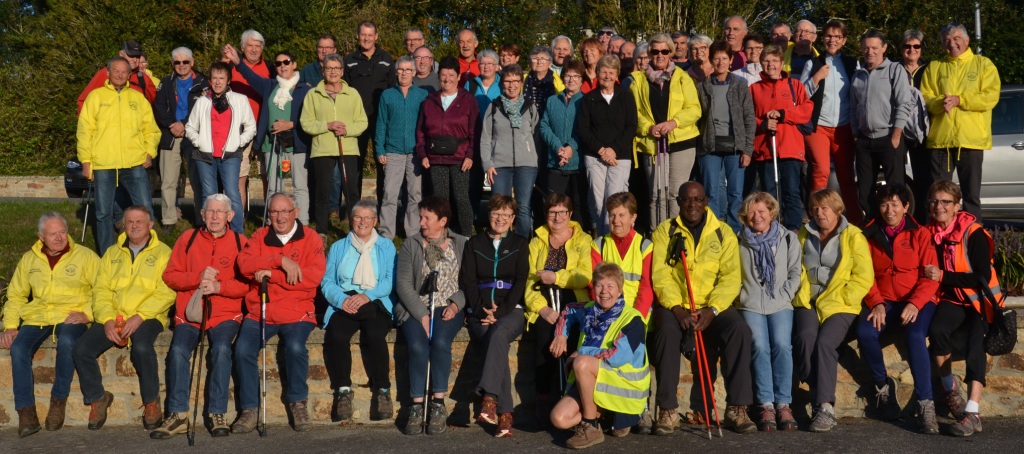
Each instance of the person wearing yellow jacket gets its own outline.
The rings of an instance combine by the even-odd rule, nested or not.
[[[93,293],[92,311],[94,324],[79,340],[75,347],[73,355],[85,404],[91,406],[88,426],[90,430],[99,430],[106,421],[107,411],[113,400],[113,394],[105,390],[102,383],[102,374],[97,358],[113,346],[127,346],[131,349],[130,358],[139,378],[141,398],[144,406],[143,421],[146,430],[152,430],[159,426],[162,416],[159,401],[159,380],[157,359],[153,344],[158,334],[167,327],[169,310],[177,294],[161,279],[171,255],[171,248],[159,241],[153,228],[154,224],[148,210],[141,206],[131,206],[125,210],[123,222],[125,230],[118,239],[117,245],[108,249],[101,259]]]
[[[668,34],[661,33],[653,36],[648,43],[651,61],[646,71],[634,71],[633,76],[634,82],[630,85],[637,107],[637,129],[634,141],[634,161],[643,165],[650,190],[651,226],[678,215],[678,207],[674,199],[681,185],[688,180],[696,158],[696,138],[699,134],[697,123],[701,116],[701,106],[693,79],[673,64],[670,57],[674,51],[674,43]],[[668,151],[658,160],[656,155],[661,147],[668,147],[663,152]]]
[[[702,332],[712,380],[716,379],[717,364],[719,357],[725,381],[727,405],[725,425],[739,433],[749,433],[758,430],[745,411],[753,402],[753,387],[751,371],[752,332],[733,303],[740,294],[741,268],[738,241],[732,229],[716,217],[707,204],[708,199],[702,185],[688,181],[678,191],[679,215],[660,224],[652,235],[653,247],[652,269],[654,290],[658,300],[652,310],[648,340],[657,383],[665,385],[658,386],[655,399],[658,409],[654,430],[657,435],[673,434],[679,419],[676,393],[680,367],[680,354],[684,336],[695,336],[694,330]],[[690,401],[694,414],[703,408],[701,387],[695,384],[691,388]],[[691,364],[692,376],[699,376],[694,360]],[[690,301],[688,286],[695,301]]]
[[[103,86],[91,91],[86,98],[77,125],[77,156],[83,166],[83,176],[94,181],[96,208],[96,236],[97,250],[101,255],[114,241],[114,194],[119,185],[130,195],[133,204],[145,206],[152,214],[152,196],[146,169],[150,168],[156,155],[161,133],[156,123],[151,105],[144,95],[128,87],[128,79],[131,73],[129,62],[124,57],[114,57],[107,65],[108,79]]]
[[[548,196],[545,202],[546,224],[534,230],[536,235],[529,244],[529,271],[524,298],[527,323],[526,330],[533,332],[538,346],[550,346],[555,334],[555,327],[560,313],[555,308],[555,303],[560,301],[563,311],[569,304],[589,301],[589,287],[592,275],[592,237],[584,231],[580,224],[571,220],[573,208],[572,200],[567,195],[554,193]],[[536,375],[539,421],[546,421],[561,388],[559,378],[557,357],[552,356],[547,348],[536,348]]]
[[[963,209],[972,214],[981,222],[980,192],[981,188],[984,150],[992,149],[992,112],[1000,98],[1001,82],[996,66],[987,58],[973,53],[969,46],[970,39],[965,27],[960,24],[949,24],[941,29],[940,39],[947,54],[944,58],[934,61],[925,68],[920,87],[931,121],[929,133],[925,144],[931,159],[931,171],[923,187],[928,187],[932,182],[952,179],[953,171],[957,173],[963,196]]]
[[[862,309],[862,302],[874,282],[874,273],[868,241],[859,228],[849,223],[843,214],[845,206],[837,191],[825,188],[809,195],[809,222],[802,227],[798,234],[802,255],[801,285],[794,300],[794,327],[793,354],[800,380],[809,384],[812,403],[815,410],[810,428],[811,432],[827,432],[837,425],[834,408],[837,379],[838,349],[844,342],[850,327]]]
[[[35,404],[32,360],[35,353],[47,337],[52,337],[56,344],[55,369],[49,409],[46,419],[46,429],[52,431],[60,429],[64,421],[66,404],[74,374],[72,351],[78,338],[85,332],[91,319],[91,297],[99,259],[92,250],[74,243],[68,236],[66,220],[57,212],[47,212],[42,215],[38,224],[38,239],[31,249],[22,256],[8,287],[8,300],[3,309],[3,332],[0,336],[0,348],[11,350],[11,368],[16,409],[19,415],[19,437],[25,437],[40,430]]]
[[[341,165],[343,180],[342,188],[346,205],[351,206],[361,198],[362,174],[359,164],[360,152],[358,137],[367,130],[369,123],[360,94],[343,80],[344,68],[343,58],[335,53],[325,56],[323,63],[324,80],[306,94],[300,118],[301,128],[313,138],[310,156],[315,181],[313,218],[318,233],[326,234],[329,228],[329,211],[340,207],[330,207],[330,193],[335,169]]]

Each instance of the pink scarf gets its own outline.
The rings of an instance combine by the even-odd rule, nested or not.
[[[664,84],[671,80],[673,73],[676,68],[675,64],[670,63],[667,69],[662,71],[654,70],[649,64],[646,70],[646,76],[651,83],[657,84],[660,89],[664,89]]]

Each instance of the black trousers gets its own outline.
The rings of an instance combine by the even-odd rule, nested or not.
[[[966,344],[962,346],[965,358],[966,371],[965,382],[978,381],[985,387],[986,379],[987,358],[984,349],[984,337],[988,328],[987,320],[970,305],[960,305],[944,300],[939,302],[929,332],[930,348],[933,356],[943,356],[951,354],[955,341],[963,342],[962,337],[954,340],[954,333],[966,334]]]
[[[947,149],[930,149],[931,161],[931,170],[930,174],[932,182],[942,180],[951,180],[954,171],[956,171],[961,189],[963,198],[962,205],[963,209],[977,217],[978,222],[982,222],[980,202],[980,192],[982,177],[982,167],[984,154],[984,150],[962,148],[958,149],[949,148]]]
[[[102,399],[105,391],[102,381],[102,373],[98,361],[98,357],[116,345],[106,337],[103,324],[94,323],[78,340],[73,351],[73,356],[85,404],[87,405]],[[143,403],[150,403],[158,401],[160,387],[157,356],[154,347],[155,339],[164,328],[160,321],[153,319],[144,321],[130,337],[130,359],[139,379],[140,393]]]
[[[586,204],[586,188],[582,186],[583,179],[581,175],[584,171],[576,171],[571,173],[565,172],[559,170],[547,169],[547,185],[544,196],[552,194],[563,194],[568,196],[572,201],[574,205],[572,220],[578,222],[582,225],[587,226],[591,224],[584,221],[584,216],[587,215]],[[542,217],[536,219],[546,219],[547,214],[544,212]]]
[[[355,315],[340,310],[333,313],[327,323],[323,347],[324,361],[330,380],[332,389],[352,385],[351,376],[352,358],[350,340],[358,330],[360,334],[359,346],[363,365],[367,375],[370,389],[390,388],[389,369],[390,360],[386,337],[391,328],[391,317],[380,306],[371,302],[360,307]]]
[[[327,233],[330,225],[329,216],[330,209],[339,207],[330,207],[330,195],[334,172],[338,165],[344,165],[345,176],[342,185],[345,206],[350,209],[359,198],[362,182],[358,156],[348,156],[340,157],[332,156],[312,158],[312,164],[315,189],[314,190],[313,219],[318,233]]]
[[[752,335],[749,327],[736,309],[730,308],[720,313],[703,332],[703,339],[712,381],[717,380],[717,367],[720,360],[725,383],[728,406],[745,406],[753,404],[753,385],[751,371],[751,353]],[[658,386],[655,398],[658,407],[671,410],[679,407],[676,395],[681,365],[681,348],[683,337],[682,329],[671,311],[659,305],[652,307],[651,331],[648,335],[648,344]],[[702,394],[696,361],[691,361],[691,373],[694,378],[690,394],[691,409],[697,411],[698,407],[703,411]]]
[[[478,319],[470,319],[467,324],[468,330],[473,341],[480,344],[484,353],[483,369],[479,385],[479,389],[484,393],[489,393],[497,396],[497,413],[509,413],[513,411],[511,371],[508,356],[512,342],[523,332],[525,325],[525,317],[522,309],[515,309],[500,318],[492,325],[481,325]]]
[[[887,136],[871,139],[860,135],[855,143],[856,151],[856,167],[858,194],[861,210],[866,214],[865,219],[873,219],[878,213],[878,205],[879,201],[875,200],[875,185],[878,170],[880,167],[887,185],[904,184],[906,157],[907,153],[905,141],[901,138],[898,148],[892,148],[891,138]]]
[[[812,404],[835,403],[836,395],[839,354],[838,348],[845,343],[849,337],[851,324],[857,319],[857,314],[839,313],[830,316],[823,323],[819,323],[817,312],[813,309],[799,307],[794,310],[794,324],[793,353],[796,371],[800,380],[809,384]]]
[[[457,233],[464,236],[471,236],[473,231],[473,209],[471,199],[467,194],[471,194],[470,179],[470,173],[461,171],[461,165],[431,165],[428,171],[432,189],[431,195],[439,196],[449,200],[453,211],[453,219],[449,219],[448,227]]]
[[[924,145],[918,144],[910,147],[909,156],[909,161],[913,174],[913,180],[910,184],[914,199],[912,206],[912,213],[914,218],[920,223],[926,223],[929,217],[928,196],[928,190],[931,184],[931,155],[928,150]]]

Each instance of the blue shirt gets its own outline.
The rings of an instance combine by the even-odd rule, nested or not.
[[[501,78],[499,74],[496,74],[493,83],[486,90],[479,75],[471,81],[467,82],[464,88],[468,91],[476,98],[481,116],[482,117],[491,103],[501,95]],[[471,90],[471,86],[476,84],[476,90]]]
[[[825,64],[830,66],[829,73],[823,81],[825,85],[818,124],[827,127],[836,127],[849,124],[851,107],[849,88],[851,82],[850,77],[857,68],[845,68],[840,52],[836,55],[825,55]],[[814,62],[809,60],[805,65],[805,69],[801,78],[808,92],[813,94],[817,87],[813,80],[813,74],[809,73]]]
[[[407,94],[403,95],[401,88],[396,85],[382,92],[378,108],[374,140],[376,157],[381,157],[389,153],[404,154],[413,154],[416,144],[416,129],[421,106],[429,93],[426,89],[418,87],[414,85],[409,87]]]
[[[181,122],[187,121],[189,114],[189,102],[188,95],[193,85],[194,79],[195,78],[191,75],[186,79],[175,78],[176,95],[176,104],[175,117],[176,121]]]

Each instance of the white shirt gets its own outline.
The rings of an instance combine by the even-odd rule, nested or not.
[[[299,223],[295,222],[291,231],[286,234],[278,234],[275,232],[276,235],[282,244],[286,244],[294,235],[297,231]]]

